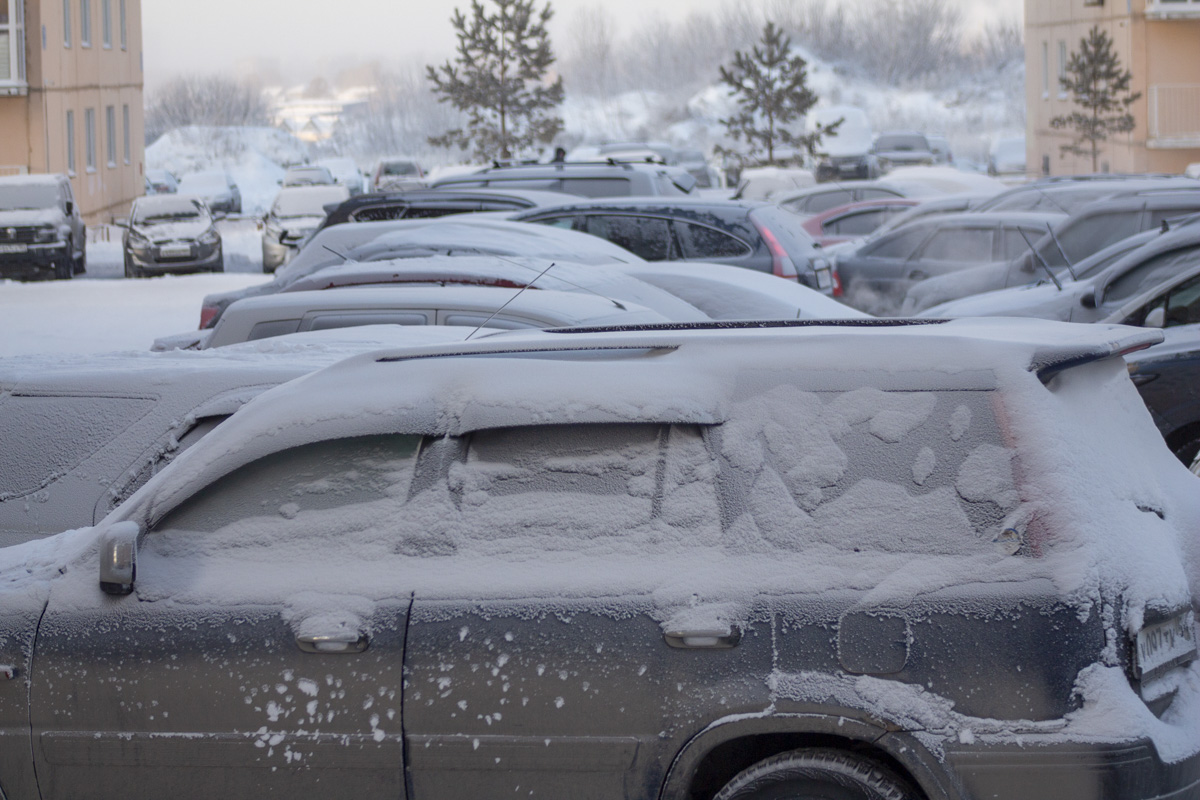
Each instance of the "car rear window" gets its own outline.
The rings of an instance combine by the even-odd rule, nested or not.
[[[684,259],[738,258],[750,255],[753,251],[750,245],[735,237],[705,225],[699,225],[676,220],[674,226],[682,248]]]
[[[571,194],[594,198],[630,196],[632,192],[631,182],[626,178],[562,178],[560,191]],[[531,185],[525,188],[536,188]]]

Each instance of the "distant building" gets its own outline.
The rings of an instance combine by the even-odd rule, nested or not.
[[[1061,156],[1060,146],[1070,142],[1071,131],[1051,129],[1050,119],[1072,112],[1070,97],[1061,91],[1058,77],[1066,74],[1067,61],[1094,24],[1109,34],[1123,67],[1133,72],[1132,90],[1143,95],[1130,109],[1137,123],[1132,134],[1121,135],[1101,145],[1102,169],[1115,172],[1154,172],[1181,173],[1188,163],[1200,161],[1200,0],[1025,0],[1026,85],[1027,99],[1027,161],[1029,172],[1055,174],[1091,172],[1090,157]]]
[[[93,223],[126,213],[131,201],[144,192],[144,141],[141,0],[0,0],[0,174],[29,173],[64,173],[70,176],[81,213]]]

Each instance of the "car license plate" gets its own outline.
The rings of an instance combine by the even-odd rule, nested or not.
[[[23,253],[27,252],[27,245],[23,244],[6,244],[4,245],[0,245],[0,253]]]
[[[191,254],[191,246],[167,246],[160,249],[160,255],[164,258],[174,258],[189,257]]]
[[[1197,651],[1195,637],[1195,613],[1189,610],[1160,623],[1146,626],[1137,634],[1137,664],[1139,673],[1143,679],[1150,675],[1195,658]]]
[[[832,277],[832,271],[828,268],[816,270],[816,275],[818,288],[823,290],[831,288],[833,284]]]

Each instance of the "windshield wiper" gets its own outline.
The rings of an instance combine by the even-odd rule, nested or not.
[[[1049,276],[1059,291],[1063,291],[1063,287],[1057,276],[1034,246],[1026,233],[1022,228],[1017,228],[1018,231],[1030,249],[1029,257],[1037,259]]]
[[[1050,223],[1047,223],[1047,230],[1061,255],[1062,255],[1066,268],[1073,280],[1077,280],[1070,258],[1067,255]]]

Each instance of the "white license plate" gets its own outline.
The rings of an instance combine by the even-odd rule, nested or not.
[[[160,248],[160,256],[164,258],[173,258],[190,257],[191,253],[191,246],[168,246]]]
[[[818,288],[823,290],[831,288],[833,284],[832,273],[829,268],[816,270],[816,275]]]
[[[850,165],[843,165],[839,167],[840,172],[845,173],[854,173],[859,170],[859,166],[855,164]]]
[[[0,245],[0,253],[25,253],[28,249],[26,244],[6,244],[4,245]]]
[[[1162,622],[1144,627],[1137,635],[1137,665],[1139,673],[1143,678],[1194,658],[1197,651],[1195,637],[1195,619],[1194,612],[1190,610]]]

